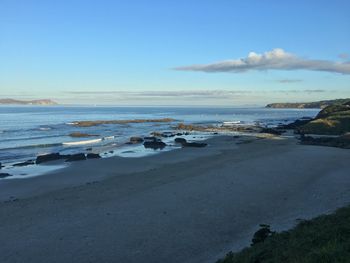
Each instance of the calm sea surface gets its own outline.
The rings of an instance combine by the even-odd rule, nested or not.
[[[205,124],[219,124],[225,121],[241,121],[248,124],[259,122],[265,125],[274,125],[289,122],[302,117],[314,117],[319,110],[309,109],[305,110],[295,109],[236,108],[186,108],[164,107],[128,107],[48,106],[41,107],[33,106],[0,106],[0,163],[9,164],[34,158],[39,154],[54,152],[68,153],[83,152],[89,147],[104,147],[117,148],[124,144],[130,137],[135,135],[144,136],[153,131],[171,131],[171,126],[177,123],[145,123],[101,125],[92,127],[77,127],[71,124],[75,121],[88,120],[121,120],[167,118],[174,118],[179,122]],[[69,146],[62,144],[69,142],[87,140],[97,138],[105,138],[98,143]],[[73,132],[78,132],[92,134],[98,136],[89,138],[73,138],[68,135]]]

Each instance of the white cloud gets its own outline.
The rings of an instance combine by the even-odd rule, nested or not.
[[[238,73],[253,70],[261,71],[272,70],[302,70],[321,71],[345,74],[350,74],[350,62],[337,62],[325,60],[321,60],[302,58],[290,53],[286,52],[282,49],[275,49],[262,54],[258,54],[254,52],[250,52],[246,58],[217,62],[209,64],[202,64],[179,67],[175,68],[175,70],[190,71],[213,72],[225,72]]]

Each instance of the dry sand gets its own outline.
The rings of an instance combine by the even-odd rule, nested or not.
[[[213,262],[231,249],[237,250],[249,244],[253,233],[257,230],[260,223],[270,224],[273,230],[287,229],[295,225],[297,219],[307,219],[323,213],[328,213],[350,202],[349,150],[323,147],[298,145],[294,139],[261,139],[237,145],[237,140],[230,136],[218,137],[209,140],[209,147],[197,149],[187,148],[141,158],[112,158],[79,162],[54,173],[34,178],[15,180],[1,180],[0,188],[0,262],[46,262],[146,262],[156,263],[161,262]]]

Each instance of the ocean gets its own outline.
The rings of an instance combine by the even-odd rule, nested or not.
[[[258,108],[211,108],[197,107],[193,108],[181,107],[151,107],[75,106],[0,106],[0,162],[8,168],[15,163],[33,159],[38,155],[56,152],[64,154],[86,152],[86,148],[91,148],[107,157],[113,155],[129,157],[135,157],[154,153],[154,150],[146,149],[141,145],[135,146],[126,146],[125,144],[131,136],[146,136],[155,131],[160,132],[172,130],[172,126],[182,122],[186,123],[218,125],[226,121],[239,121],[245,124],[261,123],[261,125],[272,126],[293,121],[302,117],[313,117],[320,111],[316,109],[280,109]],[[118,124],[107,124],[89,127],[78,127],[71,124],[77,121],[111,120],[155,119],[172,118],[177,122],[167,123],[140,123]],[[75,132],[85,133],[97,136],[86,138],[74,138],[68,135]],[[73,145],[67,145],[67,143],[83,141],[95,139],[92,143]],[[192,139],[202,139],[207,137],[203,135]]]

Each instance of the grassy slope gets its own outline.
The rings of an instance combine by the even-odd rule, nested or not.
[[[315,119],[302,126],[298,128],[299,132],[306,134],[312,134],[335,135],[340,135],[350,131],[350,105],[345,104],[336,104],[329,106],[325,108],[317,115]]]
[[[330,105],[338,104],[342,104],[347,102],[350,101],[350,99],[336,99],[334,100],[327,100],[314,102],[298,103],[274,103],[266,105],[266,108],[320,108],[322,109]]]
[[[253,263],[282,262],[287,263],[291,262],[296,263],[305,263],[350,262],[350,206],[337,210],[334,214],[321,216],[311,220],[301,222],[293,229],[285,232],[274,234],[261,243],[245,249],[238,253],[230,253],[223,259],[218,261],[218,263]]]

